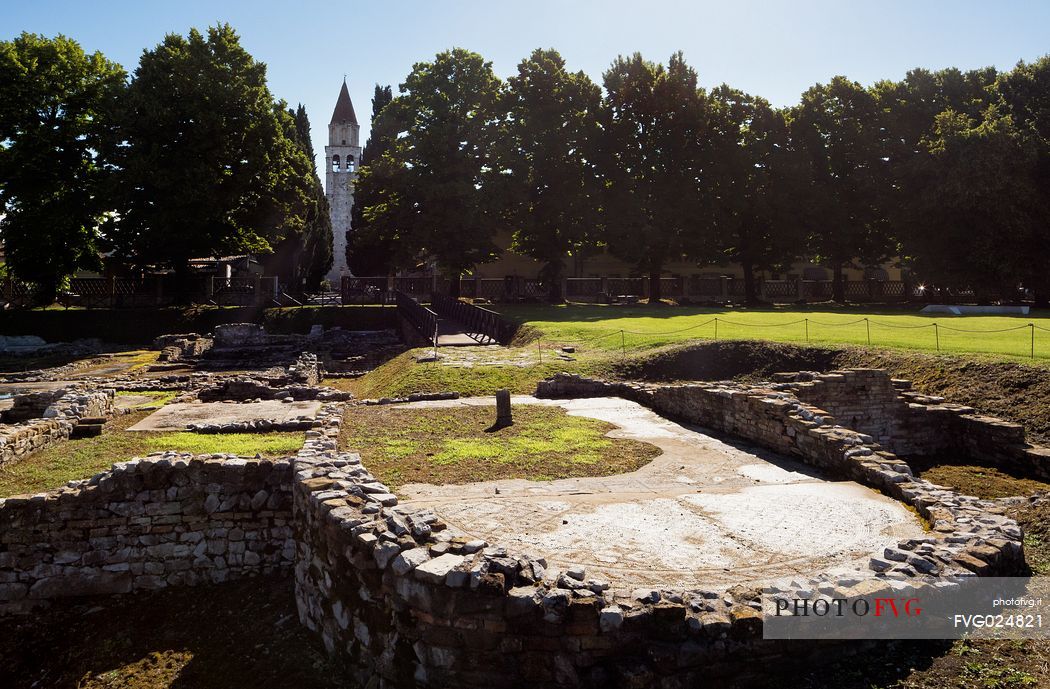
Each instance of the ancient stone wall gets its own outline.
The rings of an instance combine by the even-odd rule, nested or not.
[[[0,598],[8,610],[21,610],[54,596],[113,592],[222,579],[294,564],[295,594],[301,622],[317,633],[330,653],[339,655],[359,683],[380,687],[584,687],[641,686],[764,685],[770,663],[788,671],[791,663],[817,662],[827,645],[761,639],[763,613],[755,590],[615,590],[577,566],[556,572],[541,558],[458,536],[431,511],[405,506],[362,465],[358,455],[337,449],[342,406],[325,403],[302,449],[291,462],[158,456],[118,465],[91,480],[42,495],[11,498],[0,503]],[[1023,561],[1022,532],[997,504],[957,494],[914,477],[908,466],[867,434],[839,426],[827,410],[801,401],[788,389],[732,384],[639,385],[558,376],[539,385],[540,396],[621,396],[634,399],[667,416],[717,429],[882,491],[911,506],[931,524],[929,534],[872,554],[858,585],[835,588],[839,597],[891,595],[897,579],[912,581],[919,575],[1014,574]],[[810,599],[829,581],[792,581],[788,593]],[[860,649],[850,644],[836,647],[839,654]]]
[[[911,390],[908,381],[892,380],[886,371],[875,369],[849,369],[821,374],[808,372],[778,375],[772,389],[789,391],[801,400],[828,410],[843,425],[870,435],[881,445],[898,455],[954,455],[963,463],[969,458],[989,461],[1044,478],[1050,478],[1050,448],[1033,446],[1026,442],[1022,425],[977,413],[973,408],[945,402],[943,398],[918,394]]]
[[[296,517],[296,596],[302,622],[320,635],[329,651],[342,657],[362,681],[378,677],[378,686],[465,687],[514,687],[692,686],[733,680],[735,686],[762,685],[763,662],[805,663],[822,650],[819,646],[761,639],[762,615],[754,591],[612,591],[606,582],[589,579],[582,567],[549,572],[544,560],[510,552],[500,546],[456,538],[433,513],[406,508],[367,472],[357,455],[337,451],[338,418],[326,418],[295,460],[294,505]],[[912,579],[920,574],[1013,573],[1023,560],[1020,529],[993,503],[959,495],[913,477],[907,464],[881,448],[870,436],[837,426],[827,413],[779,390],[730,384],[646,386],[560,376],[541,384],[537,394],[549,396],[619,395],[639,400],[663,414],[725,431],[883,491],[916,508],[933,525],[929,537],[902,542],[870,557],[866,580],[841,595],[888,595],[895,579]],[[798,597],[812,597],[818,584],[800,581]]]
[[[635,597],[615,601],[607,583],[587,578],[582,569],[565,573],[547,572],[545,563],[483,542],[453,537],[434,513],[400,510],[395,496],[369,474],[356,454],[335,451],[339,419],[329,416],[321,430],[312,431],[295,464],[294,500],[296,519],[296,597],[302,623],[319,635],[329,652],[341,656],[362,685],[376,677],[381,687],[606,687],[628,679],[643,687],[663,674],[687,685],[731,675],[737,682],[759,681],[754,662],[790,651],[800,660],[807,657],[802,645],[760,640],[760,615],[753,606],[718,593],[639,591]],[[725,662],[731,653],[749,658],[748,663]]]
[[[114,391],[110,389],[87,392],[75,389],[64,389],[53,392],[28,394],[16,397],[11,416],[5,413],[4,419],[18,420],[17,423],[0,424],[0,466],[21,460],[25,455],[44,448],[54,442],[68,439],[81,419],[106,417],[112,414]]]
[[[117,464],[110,470],[51,492],[0,499],[0,612],[22,612],[53,598],[117,593],[210,581],[215,582],[290,566],[294,550],[291,525],[290,460],[273,461],[227,457],[197,457],[168,453]]]

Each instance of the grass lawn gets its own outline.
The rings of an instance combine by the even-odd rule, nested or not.
[[[0,495],[9,495],[38,492],[60,487],[70,480],[86,478],[108,468],[114,463],[162,450],[177,450],[196,454],[227,453],[253,456],[258,453],[266,457],[277,457],[290,455],[302,446],[304,435],[300,433],[270,433],[198,434],[186,432],[130,432],[126,429],[150,413],[142,411],[117,417],[108,423],[102,435],[96,437],[59,442],[23,458],[20,462],[0,469]]]
[[[961,316],[873,310],[858,306],[832,310],[822,307],[795,306],[729,310],[716,308],[580,305],[558,306],[530,305],[510,305],[497,307],[506,318],[525,325],[541,339],[566,344],[577,343],[588,349],[616,351],[625,346],[628,352],[694,339],[714,339],[717,318],[717,339],[764,339],[782,342],[824,344],[870,344],[874,346],[932,351],[939,349],[944,352],[988,354],[1003,357],[1029,359],[1032,345],[1031,323],[1045,330],[1035,329],[1035,359],[1050,363],[1050,312],[1038,311],[1026,316]],[[1006,332],[960,332],[961,330],[1000,331]]]
[[[514,425],[492,432],[487,431],[494,421],[494,408],[472,407],[408,409],[387,407],[349,407],[345,413],[339,442],[341,448],[361,453],[364,465],[381,481],[394,488],[409,483],[453,484],[487,480],[519,478],[536,480],[609,475],[633,471],[648,462],[660,452],[655,446],[639,441],[604,437],[615,426],[601,421],[567,415],[561,408],[514,405]]]

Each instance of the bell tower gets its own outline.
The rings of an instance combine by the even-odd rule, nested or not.
[[[329,128],[329,141],[325,148],[326,158],[326,194],[329,205],[333,237],[333,265],[326,277],[331,283],[333,290],[339,291],[342,276],[351,275],[346,258],[347,234],[351,227],[351,212],[353,204],[353,186],[362,153],[362,149],[359,142],[360,128],[344,78]]]

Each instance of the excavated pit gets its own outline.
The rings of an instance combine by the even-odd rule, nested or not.
[[[871,555],[904,539],[924,536],[919,519],[899,502],[851,481],[832,481],[800,462],[745,444],[720,439],[701,429],[675,423],[632,401],[616,398],[557,400],[515,397],[514,404],[558,405],[570,414],[603,420],[618,426],[608,435],[653,443],[663,453],[636,472],[605,477],[547,481],[505,480],[457,485],[408,484],[401,489],[405,509],[429,508],[461,534],[546,559],[551,567],[563,569],[583,565],[589,575],[607,580],[615,587],[688,588],[762,583],[787,577],[848,573],[866,567]],[[392,423],[400,410],[423,407],[492,404],[492,397],[392,405]]]

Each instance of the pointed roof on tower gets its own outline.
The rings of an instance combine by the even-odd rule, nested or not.
[[[346,79],[344,79],[331,120],[332,124],[342,123],[359,124],[349,94]]]

